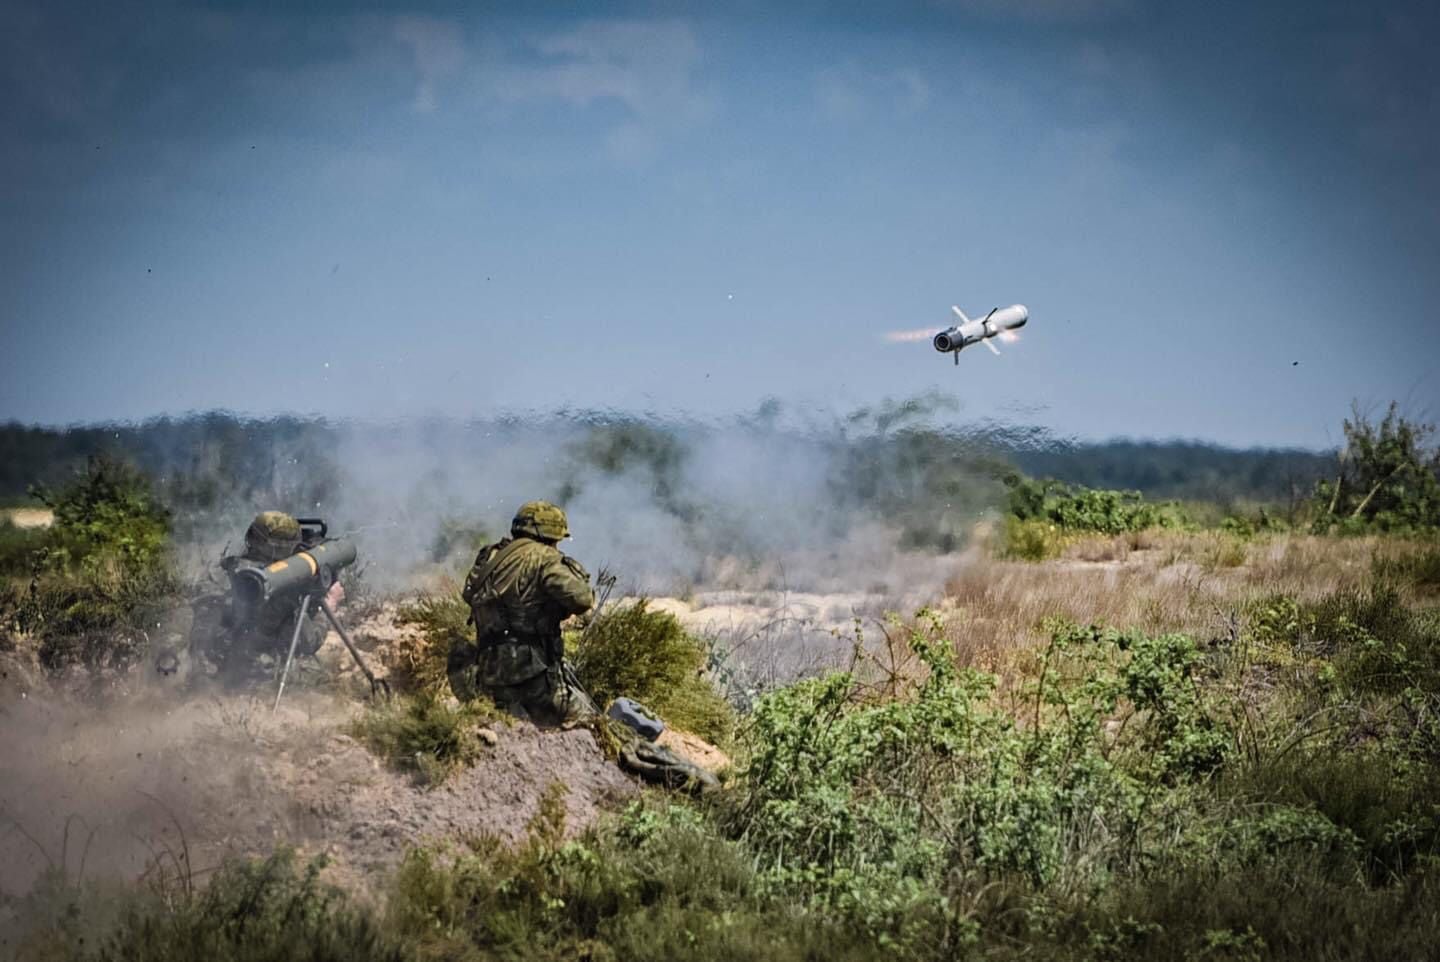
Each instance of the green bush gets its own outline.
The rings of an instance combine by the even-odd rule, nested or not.
[[[1188,521],[1179,505],[1173,502],[1154,503],[1145,501],[1140,492],[1100,490],[1068,486],[1055,481],[1039,481],[1012,475],[1006,478],[1010,516],[1022,522],[1046,521],[1067,532],[1094,532],[1114,535],[1154,528],[1182,528]]]
[[[169,514],[156,498],[146,477],[122,462],[92,458],[85,474],[57,492],[39,491],[39,496],[53,511],[55,520],[32,555],[31,583],[13,618],[19,628],[38,637],[41,662],[53,670],[77,663],[90,668],[126,669],[146,652],[148,632],[178,601],[178,586],[169,549]]]
[[[467,852],[414,851],[403,864],[390,900],[387,929],[419,944],[425,957],[546,960],[595,959],[653,962],[720,960],[870,959],[876,950],[839,926],[765,894],[744,846],[718,838],[694,812],[683,806],[635,805],[574,841],[563,841],[563,806],[553,791],[541,806],[524,843],[514,850],[491,839],[473,840]]]
[[[1324,479],[1317,484],[1313,501],[1315,530],[1347,533],[1374,530],[1394,532],[1432,531],[1440,527],[1440,449],[1426,443],[1435,432],[1434,425],[1416,423],[1401,416],[1393,402],[1378,425],[1357,407],[1343,425],[1346,441],[1334,480]]]
[[[1005,519],[1002,556],[1010,559],[1037,562],[1058,556],[1070,539],[1054,522],[1044,519],[1034,518],[1024,520],[1011,516]]]
[[[29,576],[34,566],[37,552],[46,545],[48,531],[43,528],[21,528],[6,518],[0,520],[0,578]]]
[[[1091,885],[1157,856],[1152,849],[1182,827],[1154,809],[1155,800],[1218,769],[1228,756],[1230,732],[1212,713],[1195,677],[1199,654],[1190,639],[1054,624],[1042,667],[1024,693],[1019,720],[994,702],[996,678],[957,667],[936,622],[924,615],[907,640],[928,671],[925,679],[905,698],[876,699],[848,673],[805,681],[762,698],[743,730],[744,759],[726,820],[727,830],[754,849],[768,883],[874,937],[922,951],[939,931],[960,932],[967,926],[956,909],[956,884],[1018,884],[1038,888]],[[1106,721],[1127,718],[1123,737],[1106,735]]]
[[[386,650],[385,659],[391,683],[404,689],[439,696],[449,694],[447,659],[453,645],[474,642],[475,630],[468,622],[471,615],[469,608],[455,589],[438,594],[424,595],[400,606],[397,612],[397,623],[417,628],[417,633],[404,636]]]
[[[319,880],[324,862],[317,860],[300,869],[291,850],[283,849],[263,861],[228,861],[202,889],[187,865],[177,862],[178,872],[151,876],[152,886],[124,891],[90,885],[56,884],[39,887],[16,907],[24,913],[30,928],[16,948],[16,959],[52,962],[192,962],[400,962],[416,956],[383,930],[370,910],[352,904],[341,891]]]
[[[617,605],[601,613],[588,631],[571,646],[571,659],[583,685],[601,706],[622,695],[640,701],[670,724],[720,745],[729,744],[734,725],[734,712],[706,677],[708,653],[703,643],[689,635],[674,615],[650,609],[645,599],[633,604]]]
[[[446,518],[441,520],[429,550],[430,560],[437,564],[446,564],[462,558],[466,564],[470,563],[481,548],[494,540],[485,527],[472,521],[454,518]]]
[[[424,784],[437,785],[464,767],[473,764],[483,753],[484,744],[477,729],[501,717],[487,699],[477,698],[462,703],[452,698],[443,698],[427,692],[412,694],[370,704],[351,724],[350,733],[397,769],[413,773]]]

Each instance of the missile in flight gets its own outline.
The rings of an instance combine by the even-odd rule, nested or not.
[[[960,318],[960,323],[935,334],[932,343],[938,352],[953,354],[957,365],[959,352],[964,348],[973,344],[982,343],[996,355],[1000,353],[992,342],[995,337],[1006,337],[1011,332],[1025,325],[1028,320],[1028,309],[1023,305],[1018,304],[992,310],[983,318],[971,319],[957,306],[952,306],[952,311]]]

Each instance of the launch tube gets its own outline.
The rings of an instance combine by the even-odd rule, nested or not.
[[[261,604],[276,596],[326,586],[334,580],[335,573],[355,562],[357,558],[357,550],[353,542],[345,538],[327,541],[261,568],[242,568],[234,572],[232,585],[242,604],[251,605]]]

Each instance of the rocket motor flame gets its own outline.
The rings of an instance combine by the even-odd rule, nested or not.
[[[886,333],[884,337],[886,341],[894,343],[906,343],[920,341],[928,341],[942,329],[940,328],[925,328],[905,331],[894,331]]]

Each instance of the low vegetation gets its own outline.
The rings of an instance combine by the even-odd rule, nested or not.
[[[170,554],[169,514],[156,497],[146,476],[123,462],[96,457],[83,473],[58,490],[38,489],[35,496],[53,512],[53,523],[44,529],[18,530],[9,525],[0,539],[0,562],[8,587],[2,619],[36,640],[40,663],[54,671],[78,664],[88,669],[125,671],[148,651],[148,631],[177,603],[179,586]]]
[[[322,863],[300,864],[291,853],[230,863],[205,883],[175,865],[135,888],[106,888],[51,873],[29,895],[0,902],[0,920],[18,920],[19,959],[744,959],[1416,959],[1432,957],[1440,935],[1440,557],[1428,434],[1391,413],[1376,426],[1356,416],[1338,472],[1291,509],[1201,514],[1125,493],[1014,479],[1004,548],[1013,558],[964,569],[947,586],[944,608],[857,638],[854,662],[729,706],[710,684],[706,645],[645,602],[613,607],[568,642],[581,679],[599,699],[635,696],[675,725],[727,745],[736,763],[723,789],[700,799],[651,795],[576,835],[565,829],[562,786],[548,792],[520,845],[483,837],[431,841],[408,853],[379,900],[358,901],[324,884]],[[66,641],[98,623],[120,640],[170,589],[166,517],[136,474],[95,465],[80,482],[52,496],[55,529],[42,535],[0,530],[0,557],[12,591],[6,615],[51,648],[53,666],[95,661]],[[432,785],[481,759],[491,706],[448,699],[443,662],[452,642],[469,637],[464,604],[449,590],[401,609],[411,633],[388,657],[400,698],[365,710],[352,732],[393,765]],[[675,454],[642,432],[587,451],[622,471]],[[141,585],[134,597],[120,593],[117,572]],[[934,461],[915,461],[922,476],[943,480]]]
[[[500,715],[487,699],[479,698],[463,702],[426,692],[373,702],[351,723],[351,734],[395,768],[412,773],[423,784],[438,785],[462,768],[475,763],[482,755],[485,744],[481,734],[482,726],[499,721]]]
[[[735,720],[734,712],[706,677],[708,653],[704,643],[687,633],[673,614],[652,610],[644,600],[635,603],[612,606],[598,616],[594,624],[572,637],[571,656],[581,682],[602,707],[620,695],[640,701],[671,725],[723,746],[730,742]]]
[[[421,596],[401,605],[397,613],[397,623],[411,629],[395,644],[385,650],[387,672],[392,685],[404,690],[436,695],[448,694],[447,658],[453,646],[473,641],[474,629],[469,623],[470,611],[460,595],[458,586],[448,585],[445,590]]]
[[[1305,600],[1284,594],[1259,597],[1239,612],[1233,633],[1199,642],[1187,635],[1049,621],[1046,644],[1022,653],[1009,680],[961,665],[930,612],[891,632],[904,648],[903,671],[883,670],[874,659],[765,694],[738,727],[736,771],[724,791],[701,802],[659,797],[627,808],[576,838],[564,832],[560,786],[551,791],[519,847],[477,837],[410,853],[382,908],[363,908],[323,894],[318,882],[282,860],[231,866],[212,889],[162,903],[136,893],[105,940],[80,946],[52,934],[53,958],[177,958],[178,938],[198,938],[196,918],[209,917],[207,952],[221,958],[290,958],[266,939],[268,907],[254,924],[264,952],[242,953],[220,907],[246,885],[275,895],[276,910],[303,895],[307,911],[336,917],[313,959],[340,945],[355,958],[708,959],[899,958],[1201,959],[1424,958],[1440,929],[1440,616],[1383,580]],[[151,955],[124,954],[137,945],[156,947]]]

